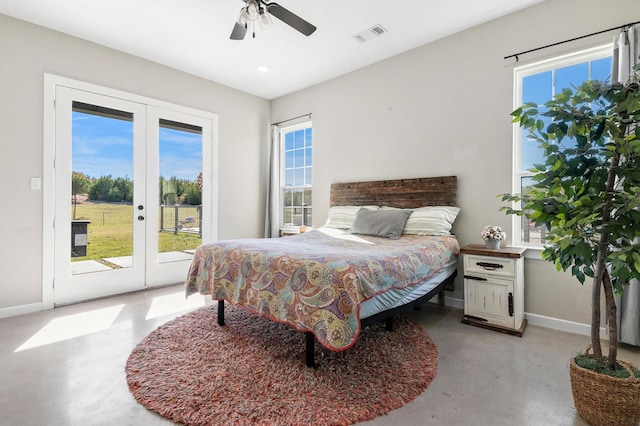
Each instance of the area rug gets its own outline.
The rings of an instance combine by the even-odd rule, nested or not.
[[[247,312],[243,308],[226,305],[224,327],[217,326],[216,307],[212,305],[186,314],[161,326],[146,337],[135,347],[126,364],[127,381],[131,391],[139,403],[171,420],[188,425],[347,425],[375,418],[408,403],[425,390],[437,372],[437,348],[423,329],[416,323],[403,317],[394,320],[394,331],[388,332],[381,323],[363,330],[356,344],[348,350],[337,352],[328,350],[315,342],[316,369],[305,366],[305,335],[284,324],[277,323]]]

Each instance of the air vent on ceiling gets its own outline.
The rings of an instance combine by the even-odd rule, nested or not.
[[[378,24],[359,33],[353,36],[353,38],[362,43],[367,41],[373,38],[378,37],[388,32],[384,27]]]

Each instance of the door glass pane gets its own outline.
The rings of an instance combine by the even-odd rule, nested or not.
[[[71,211],[72,224],[71,241],[72,274],[94,272],[131,267],[133,250],[133,113],[79,102],[73,102],[72,109],[72,188]]]
[[[159,123],[159,204],[160,208],[158,229],[159,233],[158,243],[159,263],[184,260],[190,257],[202,241],[202,230],[201,226],[202,212],[202,127],[161,119]]]

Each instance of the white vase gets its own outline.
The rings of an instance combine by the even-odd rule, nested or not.
[[[487,239],[489,240],[485,240],[486,247],[490,249],[499,249],[501,244],[501,240],[495,239]]]

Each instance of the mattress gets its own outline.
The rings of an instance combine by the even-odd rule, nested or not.
[[[419,284],[400,289],[392,289],[377,295],[370,299],[360,304],[360,319],[365,319],[378,313],[404,305],[413,301],[423,296],[433,289],[456,271],[457,265],[457,258],[454,257],[440,270],[431,277]]]

